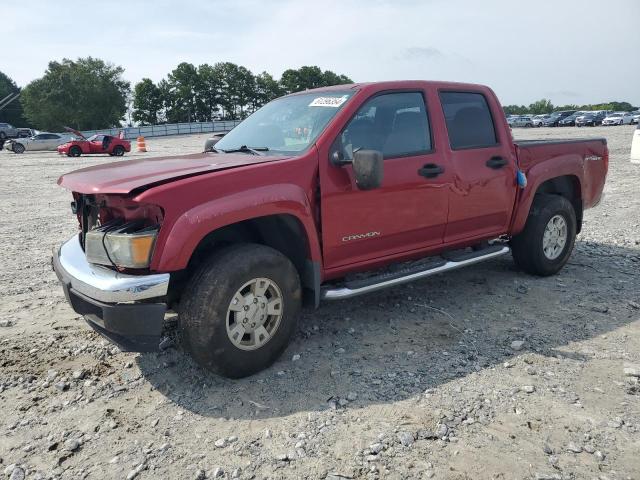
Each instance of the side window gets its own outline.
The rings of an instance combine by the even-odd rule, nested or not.
[[[423,96],[417,92],[404,92],[378,95],[365,103],[347,125],[337,140],[337,148],[345,159],[352,160],[354,151],[360,150],[373,150],[382,151],[384,159],[401,157],[426,153],[432,150],[430,129]]]
[[[452,149],[480,148],[494,146],[498,143],[491,113],[485,97],[481,93],[458,92],[440,92],[440,98],[445,117],[450,143]]]

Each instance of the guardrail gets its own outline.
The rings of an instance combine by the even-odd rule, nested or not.
[[[122,131],[124,132],[124,137],[129,140],[137,138],[138,136],[151,137],[204,133],[227,132],[241,122],[238,120],[228,120],[226,121],[202,122],[164,124],[138,127],[129,127],[83,131],[81,132],[87,137],[97,134],[116,136]]]

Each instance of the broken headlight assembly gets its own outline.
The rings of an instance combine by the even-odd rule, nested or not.
[[[124,268],[139,269],[149,267],[158,232],[160,226],[144,226],[143,221],[133,221],[113,220],[88,231],[85,238],[85,250],[86,258],[89,263]]]

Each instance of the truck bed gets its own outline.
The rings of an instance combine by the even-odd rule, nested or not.
[[[518,166],[529,179],[546,178],[546,171],[554,170],[554,176],[562,175],[578,177],[584,208],[588,208],[598,203],[603,189],[608,167],[608,157],[607,140],[603,138],[586,138],[578,139],[522,140],[514,141],[518,159]]]

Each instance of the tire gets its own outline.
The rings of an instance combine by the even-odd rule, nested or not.
[[[17,154],[21,154],[24,153],[25,149],[24,145],[20,143],[14,142],[12,145],[12,151]]]
[[[540,276],[551,276],[561,270],[568,260],[573,250],[577,228],[576,216],[572,204],[564,197],[558,195],[540,194],[535,196],[524,230],[512,238],[511,242],[512,254],[516,265],[527,273]],[[557,218],[561,218],[565,226],[566,235],[564,244],[560,247],[556,241],[556,251],[551,254],[545,253],[544,242],[546,228],[552,224],[556,226],[562,222]],[[553,245],[553,227],[550,227],[551,245]]]
[[[0,141],[2,141],[6,140],[7,137],[5,132],[0,132]]]
[[[123,156],[125,152],[124,146],[118,145],[116,146],[115,146],[112,153],[113,153],[113,156]]]
[[[69,149],[68,156],[73,157],[80,157],[82,152],[80,147],[76,146],[73,146]]]
[[[251,375],[268,367],[282,354],[295,331],[302,297],[299,275],[291,261],[279,252],[269,247],[255,244],[237,244],[223,249],[208,259],[192,276],[184,290],[179,309],[179,328],[182,345],[202,367],[226,377],[239,378]],[[239,326],[244,333],[244,322],[248,328],[260,325],[262,312],[267,318],[262,328],[265,333],[270,322],[272,328],[266,341],[258,346],[260,336],[255,331],[234,336],[232,331]],[[253,289],[252,282],[271,281],[266,292],[255,300],[250,296]],[[281,299],[279,314],[272,315],[264,308],[277,298]],[[239,319],[248,308],[247,318]]]

